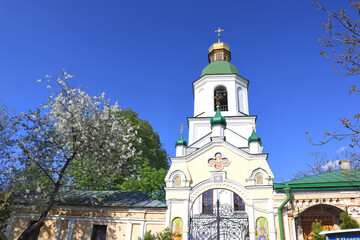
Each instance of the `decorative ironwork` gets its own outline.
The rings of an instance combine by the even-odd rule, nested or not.
[[[220,110],[221,111],[228,111],[227,93],[227,91],[225,87],[220,87],[222,86],[218,87],[217,87],[214,92],[214,111],[218,110],[216,109],[219,108]]]
[[[240,212],[234,211],[230,204],[220,204],[219,209],[220,223],[219,221],[220,233],[219,239],[224,240],[246,240],[249,238],[248,227],[248,215],[244,212]],[[190,240],[213,240],[217,239],[217,223],[216,219],[218,214],[217,213],[217,208],[215,206],[212,214],[196,214],[190,218]]]
[[[223,99],[223,95],[222,97],[221,93],[224,93],[219,91],[218,91],[214,97],[215,101],[215,104],[216,108],[220,108],[220,100]]]

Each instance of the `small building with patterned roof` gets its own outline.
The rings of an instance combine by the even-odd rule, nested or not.
[[[163,202],[153,199],[142,193],[135,191],[76,191],[65,194],[62,198],[57,200],[55,206],[48,215],[44,225],[31,239],[49,240],[48,239],[60,240],[82,239],[87,240],[91,239],[124,240],[138,239],[138,237],[143,237],[146,231],[158,232],[163,230],[165,225],[165,214],[166,206]],[[39,219],[40,214],[31,208],[32,201],[21,198],[15,200],[15,209],[10,219],[6,234],[9,240],[13,240],[17,239],[27,226],[33,222]]]
[[[280,229],[279,217],[281,212],[283,221],[283,231],[285,239],[302,240],[312,239],[310,235],[311,231],[311,224],[316,220],[321,221],[325,229],[332,230],[340,230],[340,213],[346,212],[360,223],[360,171],[356,169],[350,169],[345,162],[349,161],[344,159],[342,169],[302,178],[282,183],[274,183],[274,210],[278,213],[276,217],[277,229]]]

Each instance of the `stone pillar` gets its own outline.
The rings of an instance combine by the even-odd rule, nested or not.
[[[256,238],[256,228],[255,224],[254,207],[254,202],[251,200],[250,200],[247,206],[247,210],[249,222],[249,239],[251,240],[255,240]]]
[[[189,217],[190,219],[189,213],[190,209],[189,208],[189,200],[185,200],[185,207],[184,209],[186,210],[185,215],[183,221],[184,225],[183,228],[183,240],[188,240],[190,236],[189,235],[190,226],[189,225]]]
[[[165,227],[169,227],[170,229],[171,225],[171,218],[170,220],[171,214],[171,200],[167,200],[166,203],[167,208],[166,210],[166,214]]]
[[[60,217],[57,221],[56,230],[54,240],[59,240],[61,232],[61,225],[62,221]]]
[[[126,233],[126,240],[131,240],[132,238],[132,222],[127,222]]]
[[[68,224],[66,238],[64,239],[69,240],[73,239],[72,238],[74,227],[75,220],[74,219],[70,219]]]
[[[249,144],[249,148],[250,154],[260,154],[260,143],[258,142],[250,142]]]
[[[276,238],[276,230],[275,225],[274,212],[273,199],[269,199],[268,202],[269,213],[268,217],[269,221],[269,238],[275,240]]]
[[[179,145],[177,146],[176,147],[176,157],[181,157],[186,155],[186,146],[184,145]]]
[[[283,211],[284,222],[285,238],[285,239],[290,240],[290,233],[289,222],[288,213],[288,209],[287,209]]]
[[[225,126],[221,124],[217,124],[213,126],[212,127],[212,137],[222,137],[224,136]]]

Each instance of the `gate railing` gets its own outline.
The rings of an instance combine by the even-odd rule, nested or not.
[[[199,214],[193,215],[190,219],[190,239],[195,240],[214,240],[218,239],[225,240],[229,239],[233,240],[237,239],[246,240],[248,237],[248,218],[246,212],[240,212],[234,211],[230,204],[220,204],[219,207],[219,225],[217,224],[217,210],[216,206],[213,210],[213,214]],[[218,226],[219,226],[219,231],[217,230]]]

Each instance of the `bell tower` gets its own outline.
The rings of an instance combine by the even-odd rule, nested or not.
[[[219,29],[218,42],[211,45],[209,49],[208,60],[210,64],[204,68],[200,77],[193,83],[194,99],[194,117],[209,117],[215,114],[216,109],[214,97],[218,94],[223,97],[220,101],[220,109],[224,116],[245,116],[249,115],[247,90],[248,88],[248,80],[239,75],[239,73],[236,67],[230,63],[231,59],[231,54],[229,45],[220,41],[220,33],[221,29]]]
[[[218,41],[212,44],[209,49],[208,58],[209,64],[202,71],[200,78],[193,82],[194,106],[194,117],[188,118],[189,126],[189,145],[204,137],[210,130],[209,119],[215,115],[217,108],[216,100],[219,102],[219,109],[223,117],[230,117],[228,129],[246,138],[251,135],[253,126],[255,126],[255,117],[249,116],[248,97],[248,89],[249,81],[240,75],[236,67],[230,63],[231,59],[230,46],[220,40],[222,30],[220,28],[214,32],[218,32]],[[248,142],[244,142],[244,146],[240,146],[238,141],[235,145],[241,147],[246,147]]]
[[[261,138],[256,134],[255,126],[257,116],[249,116],[247,92],[249,81],[238,74],[237,68],[230,63],[231,53],[228,45],[220,41],[220,33],[223,29],[217,29],[218,41],[210,46],[208,57],[209,65],[204,68],[200,77],[193,82],[194,100],[194,116],[188,118],[189,134],[188,142],[184,138],[182,125],[179,139],[175,142],[176,156],[170,158],[171,164],[166,177],[166,202],[167,206],[166,219],[166,225],[174,232],[182,234],[184,240],[206,239],[213,239],[220,234],[228,239],[242,239],[257,240],[257,231],[261,224],[270,238],[275,239],[275,227],[273,209],[273,188],[272,183],[273,175],[267,161],[267,154],[262,153]],[[216,225],[216,213],[224,217],[223,222]]]

